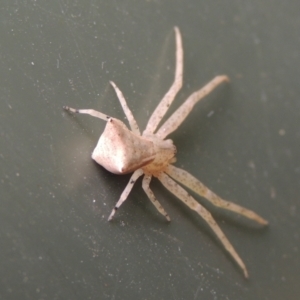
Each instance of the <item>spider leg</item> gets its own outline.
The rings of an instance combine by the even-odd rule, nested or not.
[[[218,207],[232,211],[256,222],[262,225],[267,225],[268,223],[267,221],[254,212],[250,210],[240,206],[236,204],[222,199],[214,193],[196,178],[184,170],[171,165],[169,165],[165,172],[174,179],[187,187],[201,196],[205,198],[209,201],[214,205]]]
[[[132,113],[127,104],[124,96],[120,89],[119,89],[113,81],[110,81],[110,83],[113,87],[121,104],[121,105],[129,123],[131,130],[135,133],[139,135],[141,135],[140,132],[138,125]]]
[[[159,123],[167,111],[169,107],[172,103],[176,95],[182,86],[183,70],[183,52],[181,35],[178,27],[175,27],[176,47],[176,65],[175,76],[174,81],[170,88],[158,105],[152,114],[149,120],[145,130],[143,134],[152,134],[156,129]]]
[[[159,129],[155,135],[163,139],[168,135],[177,129],[185,119],[191,111],[196,103],[207,95],[211,92],[220,84],[224,82],[228,82],[229,78],[224,75],[216,76],[216,77],[199,90],[191,94],[179,108],[171,115]]]
[[[159,212],[169,221],[171,220],[168,214],[167,213],[156,198],[149,186],[152,176],[150,175],[145,175],[142,182],[142,186],[145,192],[150,200]]]
[[[93,109],[75,109],[67,106],[63,106],[63,109],[69,112],[83,114],[87,114],[97,118],[99,118],[105,121],[109,121],[107,120],[111,118],[111,117],[107,115]]]
[[[137,169],[132,175],[126,187],[122,193],[119,200],[118,201],[112,211],[108,219],[108,221],[111,221],[118,208],[120,207],[127,198],[133,186],[136,181],[143,173],[142,169]]]
[[[170,177],[164,173],[162,173],[157,177],[165,187],[172,193],[176,196],[190,208],[198,213],[207,223],[217,236],[225,248],[230,254],[243,271],[245,277],[248,278],[248,273],[245,265],[240,257],[237,253],[216,222],[213,218],[209,211],[208,211],[201,205]]]

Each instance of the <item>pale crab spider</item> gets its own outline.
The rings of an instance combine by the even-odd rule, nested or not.
[[[131,132],[123,122],[92,109],[74,109],[66,106],[63,108],[69,112],[87,114],[105,120],[107,124],[92,154],[93,159],[109,171],[116,174],[124,174],[133,172],[129,182],[121,195],[119,200],[113,209],[108,219],[111,220],[117,210],[127,198],[136,180],[143,175],[142,187],[150,200],[159,212],[170,222],[170,217],[153,194],[149,186],[152,176],[156,177],[167,189],[181,200],[190,208],[198,213],[207,223],[217,236],[223,245],[243,271],[245,277],[249,276],[245,265],[208,210],[200,204],[184,189],[176,182],[178,182],[208,200],[215,206],[235,212],[262,225],[267,225],[268,222],[252,211],[233,203],[222,199],[205,186],[193,176],[187,172],[171,164],[175,162],[176,147],[170,139],[165,140],[166,136],[176,130],[189,114],[196,103],[222,83],[230,81],[227,76],[217,76],[203,87],[189,96],[185,101],[163,124],[157,131],[158,126],[182,86],[183,76],[183,51],[180,30],[175,26],[176,48],[176,66],[174,82],[152,114],[143,133],[141,133],[132,113],[128,107],[124,96],[114,82],[110,82],[116,93],[129,123]]]

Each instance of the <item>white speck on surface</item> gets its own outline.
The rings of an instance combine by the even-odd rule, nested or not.
[[[283,129],[280,129],[278,132],[278,133],[280,136],[284,136],[286,133],[287,132]]]
[[[212,109],[207,115],[208,119],[209,118],[214,114],[214,111]]]

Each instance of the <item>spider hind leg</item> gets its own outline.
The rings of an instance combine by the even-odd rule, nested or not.
[[[133,187],[134,184],[138,178],[142,175],[143,175],[143,171],[141,169],[137,169],[132,175],[126,187],[122,193],[118,201],[112,211],[108,219],[108,221],[111,221],[113,218],[115,214],[118,209],[126,200]]]
[[[161,173],[158,178],[165,187],[173,194],[177,197],[191,209],[198,213],[205,221],[216,235],[225,248],[243,271],[245,277],[248,278],[248,272],[246,267],[244,263],[232,245],[223,232],[214,219],[209,211],[207,210],[200,204],[179,185],[165,173]]]
[[[171,221],[170,217],[156,198],[149,186],[151,179],[152,176],[150,175],[145,175],[143,179],[142,186],[145,192],[150,200],[159,212],[160,213],[165,217],[167,221]]]

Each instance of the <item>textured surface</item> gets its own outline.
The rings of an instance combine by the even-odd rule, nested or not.
[[[299,219],[300,135],[299,123],[300,101],[299,69],[300,49],[299,1],[226,1],[114,1],[1,1],[0,98],[0,232],[1,236],[0,269],[0,299],[285,299],[294,299],[300,292]],[[247,282],[205,225],[159,184],[153,182],[151,186],[173,221],[169,225],[147,199],[141,187],[137,185],[112,224],[106,219],[130,177],[111,174],[93,162],[90,156],[105,125],[102,121],[86,117],[74,119],[63,112],[62,106],[94,108],[121,120],[124,115],[109,81],[115,81],[122,91],[140,127],[144,129],[150,114],[172,82],[174,73],[174,24],[181,29],[185,53],[184,85],[172,107],[173,112],[187,96],[216,75],[227,74],[232,81],[229,85],[217,91],[197,106],[183,125],[171,135],[178,150],[176,165],[190,172],[219,195],[256,211],[271,223],[267,230],[259,230],[241,218],[207,206],[248,266],[250,278]]]

